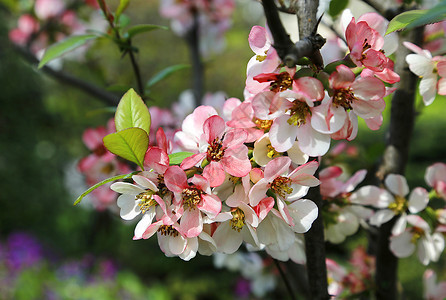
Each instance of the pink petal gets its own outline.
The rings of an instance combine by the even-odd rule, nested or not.
[[[264,27],[258,26],[253,26],[249,34],[248,39],[248,40],[250,47],[254,53],[262,55],[265,53],[263,53],[269,45],[268,46],[267,39],[266,30]]]
[[[204,194],[202,196],[202,201],[197,206],[198,208],[211,218],[215,217],[216,215],[220,213],[222,206],[222,202],[216,195]]]
[[[267,182],[271,182],[276,178],[284,174],[288,174],[289,168],[291,164],[291,160],[290,158],[285,156],[281,156],[274,159],[267,164],[264,171],[264,178]]]
[[[170,166],[166,171],[164,175],[164,180],[166,187],[170,190],[175,193],[181,193],[184,189],[188,187],[187,181],[187,177],[184,171],[178,166]]]
[[[229,148],[241,145],[245,142],[248,136],[247,132],[243,129],[234,129],[232,130],[231,130],[226,133],[222,144],[224,148]]]
[[[199,153],[188,157],[183,160],[180,165],[181,169],[186,170],[191,168],[201,162],[206,156],[207,155],[205,151],[204,153]]]
[[[355,80],[355,76],[353,72],[346,66],[341,64],[337,68],[336,66],[336,71],[331,74],[329,78],[329,82],[331,87],[335,89],[346,88],[350,87],[351,83]]]
[[[250,161],[248,157],[248,148],[244,145],[240,145],[239,147],[227,149],[223,158],[220,162],[223,166],[225,171],[231,175],[238,177],[243,177],[247,175],[251,170],[251,165]]]
[[[210,143],[213,141],[217,138],[221,138],[222,137],[226,127],[225,125],[225,121],[220,117],[216,115],[210,117],[204,122],[203,129],[204,134],[205,132],[206,140]]]
[[[316,101],[319,101],[323,99],[325,95],[324,90],[324,88],[322,84],[318,79],[311,77],[302,77],[293,82],[293,89],[296,88],[297,90],[302,92],[307,95],[307,97]]]
[[[203,175],[207,180],[208,178],[211,187],[214,187],[219,186],[224,182],[225,178],[225,172],[221,162],[219,162],[211,161],[209,165],[206,166],[203,170]]]
[[[186,209],[183,214],[181,218],[180,227],[180,232],[182,232],[187,238],[196,237],[201,233],[203,229],[203,225],[201,213],[199,209],[195,208],[191,209]]]
[[[144,165],[148,167],[150,169],[154,169],[157,173],[162,174],[166,171],[169,166],[169,159],[168,155],[166,151],[158,147],[149,147],[149,148],[146,153],[144,159]]]

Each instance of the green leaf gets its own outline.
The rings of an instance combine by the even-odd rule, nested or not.
[[[72,36],[65,39],[50,46],[46,49],[44,54],[38,66],[38,69],[42,67],[50,61],[61,56],[62,55],[79,47],[85,44],[90,40],[98,38],[97,36],[92,34],[82,35]]]
[[[152,31],[158,29],[168,30],[168,27],[159,25],[147,24],[139,24],[141,25],[137,25],[133,26],[127,30],[127,34],[128,38],[132,38],[136,35],[138,34],[147,32]]]
[[[405,29],[410,23],[419,18],[424,14],[426,10],[412,10],[400,14],[393,18],[390,22],[387,29],[386,34],[392,33],[392,32]]]
[[[120,0],[119,6],[118,7],[115,13],[115,20],[118,21],[121,15],[127,7],[129,3],[130,0]]]
[[[184,159],[193,155],[194,155],[194,153],[188,152],[176,152],[178,153],[173,153],[169,155],[169,159],[170,163],[168,164],[173,165],[177,165],[181,164],[181,163]]]
[[[140,128],[135,127],[131,128],[128,128],[108,135],[103,138],[104,145],[112,153],[135,163],[143,169],[144,156],[148,148],[149,142],[149,138],[147,132]]]
[[[179,64],[177,65],[169,66],[156,74],[147,82],[146,87],[149,88],[151,87],[160,81],[166,78],[172,74],[180,70],[191,67],[189,66],[191,65],[183,64]]]
[[[441,21],[446,18],[446,2],[444,1],[430,10],[413,10],[402,13],[393,18],[390,22],[387,29],[386,34],[392,33],[392,32],[405,29],[411,29],[420,26]]]
[[[84,197],[90,193],[97,188],[107,183],[121,179],[126,179],[130,178],[134,175],[140,172],[141,171],[136,171],[129,174],[124,174],[115,176],[104,180],[92,186],[79,196],[76,200],[73,205],[76,205],[80,203]]]
[[[442,2],[438,4],[430,9],[421,17],[416,20],[412,23],[407,26],[407,29],[411,29],[416,27],[425,25],[442,21],[446,18],[446,1],[442,1]]]
[[[147,107],[139,95],[132,89],[130,89],[124,94],[119,103],[116,111],[115,118],[116,130],[119,131],[123,130],[127,128],[136,127],[143,129],[148,135],[150,131],[151,117],[149,111]]]
[[[348,6],[349,0],[331,0],[329,5],[329,9],[328,12],[331,17],[334,18],[337,16]]]

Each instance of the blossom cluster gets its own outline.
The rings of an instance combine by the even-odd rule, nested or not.
[[[207,56],[214,52],[221,52],[224,47],[224,35],[231,25],[231,18],[235,5],[235,0],[179,0],[162,0],[160,3],[160,15],[171,20],[171,26],[173,31],[178,35],[183,37],[190,33],[194,26],[198,27],[199,46],[201,54]]]
[[[245,242],[251,250],[262,249],[278,260],[291,260],[301,263],[305,262],[302,234],[310,229],[319,212],[315,202],[304,198],[310,188],[321,183],[314,175],[320,163],[314,157],[323,155],[328,151],[331,139],[354,139],[358,130],[357,117],[363,117],[370,128],[379,129],[385,104],[383,97],[389,93],[384,83],[395,83],[399,78],[393,71],[393,62],[383,54],[383,36],[372,27],[385,19],[374,13],[357,21],[352,19],[346,31],[350,60],[362,71],[359,77],[343,63],[330,73],[307,66],[292,68],[284,67],[272,46],[273,42],[266,28],[255,26],[249,36],[249,43],[255,54],[248,64],[245,99],[228,98],[219,112],[211,106],[200,106],[184,119],[180,131],[175,133],[174,142],[183,150],[189,153],[177,166],[170,163],[171,143],[161,128],[156,132],[157,146],[149,146],[144,159],[144,171],[132,177],[135,183],[123,182],[114,183],[110,188],[122,194],[118,199],[121,217],[129,221],[142,215],[135,229],[134,239],[148,239],[156,233],[160,247],[167,256],[178,256],[187,261],[198,253],[208,255],[217,252],[232,254]],[[326,174],[326,196],[336,198],[350,193],[366,174],[362,171],[340,187],[330,180],[337,176]],[[339,234],[338,241],[355,231]],[[346,217],[347,210],[337,215]],[[363,35],[353,35],[359,29]],[[332,232],[343,232],[334,228]]]
[[[350,196],[351,203],[364,206],[371,207],[365,219],[370,224],[378,227],[394,219],[390,244],[390,249],[396,257],[408,257],[416,251],[418,258],[422,264],[427,265],[431,262],[438,261],[445,246],[444,236],[445,228],[445,208],[435,210],[429,206],[430,198],[441,198],[445,201],[446,163],[436,163],[427,168],[425,178],[427,184],[434,191],[430,194],[424,187],[417,187],[410,192],[406,179],[402,175],[394,174],[389,174],[385,179],[383,188],[368,185],[360,188]]]

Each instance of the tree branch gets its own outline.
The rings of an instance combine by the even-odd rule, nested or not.
[[[100,100],[108,105],[115,106],[119,103],[119,96],[118,96],[99,87],[90,83],[65,72],[57,70],[55,70],[47,65],[41,68],[42,71],[56,80],[60,82],[71,86],[83,91],[88,94]],[[39,61],[32,53],[25,49],[17,46],[13,46],[16,52],[17,52],[32,65],[37,65]]]
[[[318,66],[322,66],[322,57],[320,56],[319,49],[325,44],[325,40],[321,35],[316,34],[315,30],[317,27],[318,21],[316,18],[316,10],[314,13],[314,24],[312,23],[311,29],[303,35],[300,34],[300,40],[295,43],[292,42],[281,21],[278,13],[278,9],[273,0],[262,0],[263,6],[268,25],[274,40],[274,45],[273,45],[282,61],[289,67],[294,67],[300,58],[305,57],[309,58]],[[290,11],[296,11],[298,7],[290,6]],[[314,5],[313,2],[319,2],[317,1],[308,1]]]
[[[185,37],[190,53],[190,57],[192,65],[192,83],[196,106],[202,105],[201,104],[204,92],[204,66],[201,57],[200,48],[199,23],[198,16],[197,12],[193,12],[194,18],[193,25],[187,33]]]
[[[393,173],[404,175],[409,153],[410,142],[413,130],[415,118],[415,112],[414,105],[416,93],[417,77],[409,71],[405,58],[410,51],[404,47],[400,46],[395,66],[395,71],[399,74],[401,79],[397,89],[392,99],[391,115],[390,119],[388,139],[382,162],[378,170],[377,174],[378,179],[382,182],[388,174]],[[379,228],[376,258],[376,272],[375,276],[376,288],[376,295],[377,299],[398,299],[397,284],[397,278],[398,260],[389,249],[389,238],[391,235],[391,231],[396,219],[396,217]],[[422,40],[422,28],[412,31],[409,37],[406,36],[403,38],[419,45]]]

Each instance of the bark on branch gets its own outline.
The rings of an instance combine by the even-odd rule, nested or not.
[[[409,51],[404,47],[399,46],[397,60],[395,66],[395,71],[400,75],[401,79],[392,99],[391,115],[390,119],[388,139],[382,162],[376,175],[381,183],[389,173],[404,174],[409,154],[410,142],[413,130],[415,118],[415,111],[414,106],[417,81],[417,77],[409,71],[405,58]],[[392,228],[396,220],[394,219],[381,226],[378,233],[378,240],[376,258],[376,272],[375,276],[376,286],[376,299],[398,299],[397,282],[398,259],[394,256],[389,247],[389,240]],[[420,45],[422,38],[422,30],[418,29],[413,31],[409,37],[404,37],[404,39]]]
[[[264,0],[262,1],[268,25],[274,40],[274,47],[282,61],[289,67],[294,67],[302,57],[308,57],[318,66],[322,66],[322,59],[320,56],[319,49],[324,45],[326,40],[321,36],[315,32],[318,23],[315,12],[314,15],[314,22],[311,22],[311,25],[306,24],[304,33],[299,29],[300,40],[295,43],[292,42],[281,21],[279,16],[278,9],[275,4],[274,0]],[[297,7],[290,6],[290,11],[296,11]],[[318,3],[318,1],[308,1],[312,6],[314,2]],[[310,12],[309,10],[305,10],[303,13]],[[298,11],[300,15],[302,11]]]

